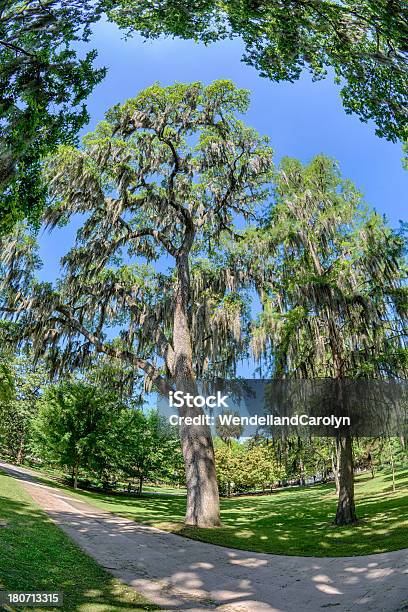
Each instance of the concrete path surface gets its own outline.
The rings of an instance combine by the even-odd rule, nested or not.
[[[408,611],[408,549],[384,554],[359,557],[335,558],[318,558],[272,555],[237,550],[191,540],[112,515],[72,497],[63,491],[41,484],[30,470],[0,462],[0,468],[19,480],[32,497],[47,513],[78,545],[115,576],[167,610],[198,612],[217,610],[224,612],[316,612],[320,610],[390,612]]]

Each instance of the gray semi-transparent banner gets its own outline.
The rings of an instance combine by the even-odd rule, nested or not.
[[[167,395],[158,396],[158,410],[172,426],[209,425],[214,433],[230,429],[234,437],[260,434],[274,437],[285,435],[314,436],[325,437],[347,432],[354,436],[364,436],[371,437],[408,435],[408,381],[353,380],[345,379],[283,380],[254,379],[226,380],[216,379],[173,383]]]

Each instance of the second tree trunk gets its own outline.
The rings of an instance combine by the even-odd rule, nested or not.
[[[354,498],[354,484],[352,440],[349,434],[339,435],[337,442],[337,450],[339,477],[339,492],[338,503],[335,520],[335,525],[345,525],[355,523],[357,520]]]

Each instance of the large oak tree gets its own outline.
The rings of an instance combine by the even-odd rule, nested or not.
[[[203,376],[210,367],[213,374],[231,372],[242,345],[239,326],[245,306],[239,292],[241,279],[239,270],[230,270],[222,264],[220,240],[223,232],[233,239],[240,236],[233,223],[241,223],[252,216],[254,207],[267,197],[272,165],[272,152],[267,141],[235,116],[248,108],[248,91],[236,89],[230,81],[218,81],[206,87],[199,83],[179,84],[165,88],[154,85],[128,101],[111,109],[93,133],[86,135],[83,149],[63,147],[48,161],[47,174],[53,202],[45,216],[51,228],[77,214],[84,215],[76,245],[63,259],[64,273],[56,288],[45,285],[31,285],[26,274],[27,260],[31,254],[25,242],[7,240],[4,255],[9,267],[5,280],[9,308],[22,307],[24,329],[40,353],[47,351],[58,368],[74,368],[87,362],[94,350],[123,360],[145,374],[146,381],[165,395],[171,388],[171,384],[195,393],[197,376]],[[219,525],[219,505],[212,439],[208,426],[182,426],[180,432],[186,470],[187,494],[186,523],[204,527]],[[119,332],[113,341],[106,336],[109,326]],[[199,414],[198,409],[191,409],[189,414]]]

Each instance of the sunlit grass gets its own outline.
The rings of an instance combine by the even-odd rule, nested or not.
[[[351,556],[385,552],[408,547],[408,468],[398,470],[396,482],[397,490],[392,493],[392,480],[388,470],[378,472],[373,480],[368,473],[356,477],[356,501],[359,524],[348,527],[337,527],[332,524],[336,508],[336,498],[333,484],[279,490],[270,495],[239,497],[221,500],[221,514],[223,527],[215,529],[200,529],[186,528],[183,524],[185,505],[185,495],[148,494],[141,497],[92,493],[83,491],[75,493],[97,507],[136,521],[178,533],[191,538],[235,548],[279,554],[311,556]]]

